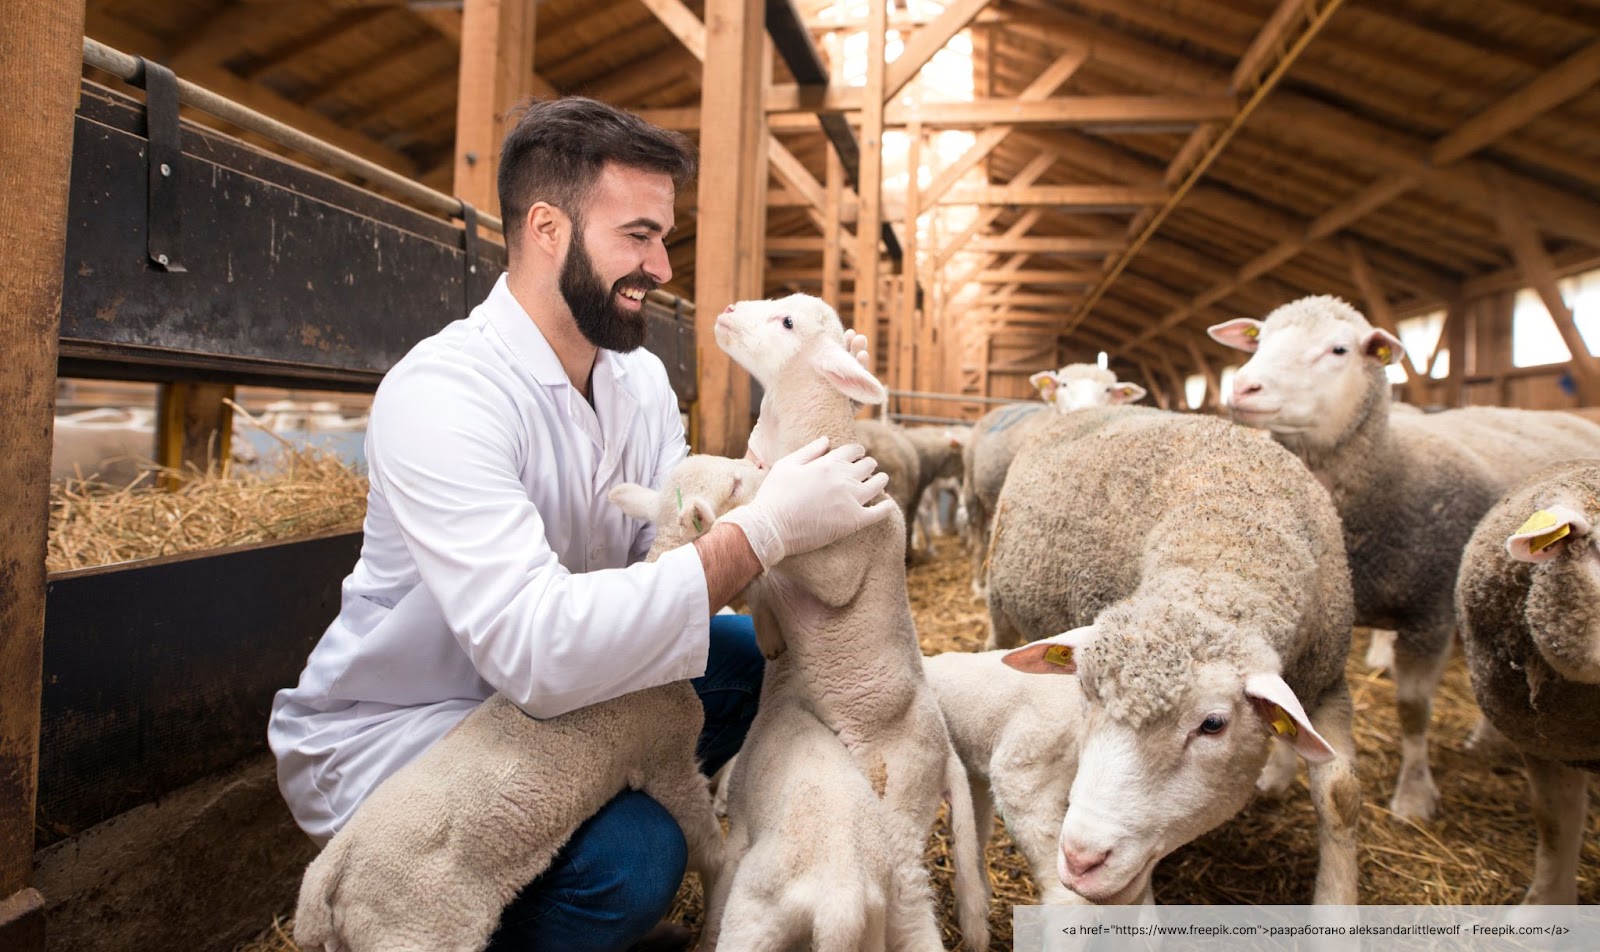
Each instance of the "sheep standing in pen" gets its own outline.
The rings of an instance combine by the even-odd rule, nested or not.
[[[913,494],[912,510],[908,517],[908,526],[922,525],[925,550],[922,554],[929,554],[932,548],[931,533],[933,521],[923,519],[924,504],[931,490],[937,498],[937,485],[943,481],[954,480],[958,482],[962,474],[965,443],[970,437],[970,427],[923,426],[907,428],[901,431],[914,449],[918,460],[918,478]],[[914,551],[908,539],[908,554]]]
[[[624,789],[641,790],[672,814],[685,834],[690,865],[710,888],[721,865],[721,833],[693,753],[704,721],[700,701],[687,680],[639,691],[547,719],[533,719],[500,694],[492,695],[428,750],[383,782],[307,868],[296,912],[295,939],[302,947],[330,952],[476,952],[487,946],[506,904],[543,872],[580,824]],[[717,514],[751,499],[763,475],[753,463],[693,455],[680,464],[659,494],[627,483],[613,489],[611,498],[634,517],[656,521],[658,528],[648,559],[706,532]]]
[[[1403,764],[1389,808],[1400,817],[1427,819],[1436,812],[1439,795],[1429,767],[1427,736],[1433,696],[1449,656],[1456,620],[1452,596],[1462,552],[1477,522],[1507,488],[1549,463],[1578,456],[1600,455],[1600,427],[1570,414],[1474,407],[1433,414],[1391,413],[1390,388],[1384,369],[1404,356],[1400,342],[1340,299],[1319,295],[1283,305],[1262,321],[1239,319],[1210,328],[1213,339],[1255,354],[1233,378],[1232,411],[1237,422],[1270,430],[1277,441],[1298,455],[1328,490],[1341,517],[1355,593],[1357,624],[1397,630],[1394,657]]]
[[[985,571],[993,519],[1006,475],[1017,452],[1034,440],[1049,438],[1037,429],[1052,426],[1056,416],[1042,413],[1039,403],[1003,406],[984,415],[973,426],[972,435],[965,448],[962,500],[968,514],[968,535],[972,556],[972,583],[975,596],[984,597]],[[1058,370],[1035,373],[1029,380],[1038,388],[1045,403],[1062,415],[1090,407],[1115,406],[1132,403],[1145,396],[1145,390],[1134,384],[1117,382],[1114,374],[1093,364],[1070,364]]]
[[[1591,528],[1600,517],[1600,459],[1559,464],[1513,490],[1482,518],[1465,551],[1455,594],[1475,698],[1488,718],[1521,754],[1526,767],[1538,840],[1533,881],[1523,901],[1532,904],[1577,904],[1576,871],[1586,826],[1588,775],[1600,767],[1600,629],[1600,562]]]
[[[889,481],[885,490],[901,511],[905,527],[904,556],[908,561],[911,556],[911,531],[922,484],[919,457],[916,447],[901,428],[892,424],[875,420],[855,420],[855,440],[864,446],[868,454],[877,461],[878,471],[888,475]]]
[[[786,665],[769,667],[766,695],[773,679],[787,676],[814,716],[836,734],[883,805],[898,902],[921,908],[931,893],[922,855],[944,791],[950,791],[958,921],[968,948],[987,948],[985,869],[976,838],[966,776],[951,745],[937,702],[923,675],[920,649],[909,602],[902,548],[904,521],[893,515],[814,552],[783,559],[746,590],[760,639],[767,647],[788,652]],[[763,458],[777,458],[824,435],[836,446],[854,440],[854,402],[876,405],[887,399],[883,386],[844,347],[844,330],[831,306],[813,296],[795,295],[773,301],[746,301],[731,306],[716,319],[716,338],[722,349],[754,376],[767,391],[760,428],[767,445],[757,448]],[[942,948],[937,922],[927,914],[900,946],[921,949]],[[746,742],[746,755],[766,740],[754,735]]]
[[[1323,489],[1284,449],[1217,418],[1123,411],[1121,416],[1072,440],[1041,440],[1019,453],[1005,484],[991,552],[989,606],[996,631],[1011,627],[1031,638],[1072,629],[1012,652],[1005,662],[1033,674],[1077,674],[1087,703],[1078,737],[1077,769],[1060,835],[1060,876],[1067,887],[1090,901],[1124,903],[1148,897],[1151,873],[1158,859],[1237,814],[1257,788],[1280,794],[1293,779],[1296,753],[1307,760],[1320,837],[1315,902],[1356,903],[1356,830],[1360,801],[1351,733],[1351,700],[1344,675],[1352,612],[1349,576],[1336,514]]]

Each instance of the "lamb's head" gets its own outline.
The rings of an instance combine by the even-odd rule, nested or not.
[[[1066,365],[1058,370],[1038,372],[1028,379],[1039,391],[1042,399],[1053,406],[1059,413],[1087,407],[1123,404],[1135,402],[1145,396],[1147,390],[1135,384],[1118,381],[1114,373],[1095,364],[1080,363]]]
[[[846,350],[843,325],[834,309],[823,300],[809,295],[797,294],[775,300],[756,300],[733,303],[716,319],[715,336],[720,347],[771,392],[782,370],[794,360],[803,360],[841,392],[858,403],[877,405],[888,399],[883,385]]]
[[[1591,516],[1595,514],[1581,499],[1573,498],[1549,504],[1538,510],[1507,539],[1506,548],[1513,559],[1534,565],[1529,581],[1525,612],[1529,631],[1544,660],[1563,677],[1579,683],[1600,684],[1600,553],[1591,534]]]
[[[765,476],[765,471],[749,460],[738,460],[709,455],[691,455],[679,464],[659,491],[630,483],[619,484],[608,493],[608,498],[631,517],[656,524],[658,533],[652,551],[658,553],[690,542],[707,532],[718,518],[733,508],[751,501]]]
[[[1235,376],[1229,402],[1235,421],[1269,429],[1278,434],[1303,434],[1312,445],[1334,445],[1369,414],[1387,405],[1389,387],[1384,366],[1399,362],[1405,353],[1399,340],[1386,331],[1373,328],[1357,310],[1334,296],[1313,296],[1288,303],[1271,312],[1264,321],[1238,319],[1213,326],[1207,332],[1219,342],[1254,354]]]
[[[1080,756],[1059,841],[1058,873],[1064,886],[1095,903],[1135,903],[1147,892],[1154,866],[1163,857],[1235,815],[1250,800],[1276,734],[1291,739],[1298,753],[1315,762],[1332,758],[1333,752],[1312,727],[1301,705],[1279,673],[1279,661],[1270,648],[1180,606],[1148,606],[1140,612],[1125,602],[1102,613],[1094,624],[1026,645],[1004,656],[1007,665],[1038,674],[1077,674],[1089,706],[1080,734]]]

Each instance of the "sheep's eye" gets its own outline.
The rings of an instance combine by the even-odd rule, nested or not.
[[[786,329],[792,330],[794,327],[794,323],[792,317],[786,316],[782,318],[782,326]]]
[[[1211,714],[1206,717],[1198,729],[1201,734],[1212,735],[1219,734],[1225,730],[1228,725],[1227,719],[1221,715],[1217,714]]]
[[[1348,353],[1348,348],[1343,345],[1335,345],[1331,352],[1335,355],[1343,355]]]

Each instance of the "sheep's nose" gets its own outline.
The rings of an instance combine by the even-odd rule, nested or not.
[[[1104,865],[1109,856],[1110,850],[1094,850],[1090,849],[1080,850],[1064,844],[1062,848],[1063,857],[1067,869],[1074,878],[1080,878],[1085,876]]]
[[[1263,384],[1257,380],[1236,376],[1234,381],[1233,392],[1235,398],[1254,394],[1260,392],[1263,388]]]
[[[729,304],[725,309],[723,313],[732,313],[735,309],[735,305]]]

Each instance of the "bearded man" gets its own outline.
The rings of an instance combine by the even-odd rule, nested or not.
[[[675,191],[692,180],[696,163],[684,139],[596,101],[570,97],[531,105],[504,142],[498,183],[509,269],[473,313],[419,343],[387,373],[374,398],[366,441],[370,487],[361,558],[343,584],[341,610],[313,650],[297,686],[277,693],[268,726],[281,792],[302,829],[324,845],[383,780],[422,753],[490,694],[500,692],[533,717],[549,717],[659,684],[692,678],[707,713],[698,753],[708,774],[734,755],[755,712],[763,666],[749,617],[712,614],[766,567],[739,525],[719,523],[695,542],[645,564],[654,531],[608,502],[607,491],[622,481],[657,487],[687,452],[677,401],[661,361],[644,349],[644,296],[672,275],[664,240],[673,228]],[[580,827],[552,864],[507,907],[490,947],[495,952],[683,947],[687,933],[658,926],[683,878],[687,847],[671,815],[642,792],[620,794]],[[789,555],[817,548],[884,517],[890,509],[863,505],[872,461],[852,446],[808,448],[776,462],[751,506]]]

